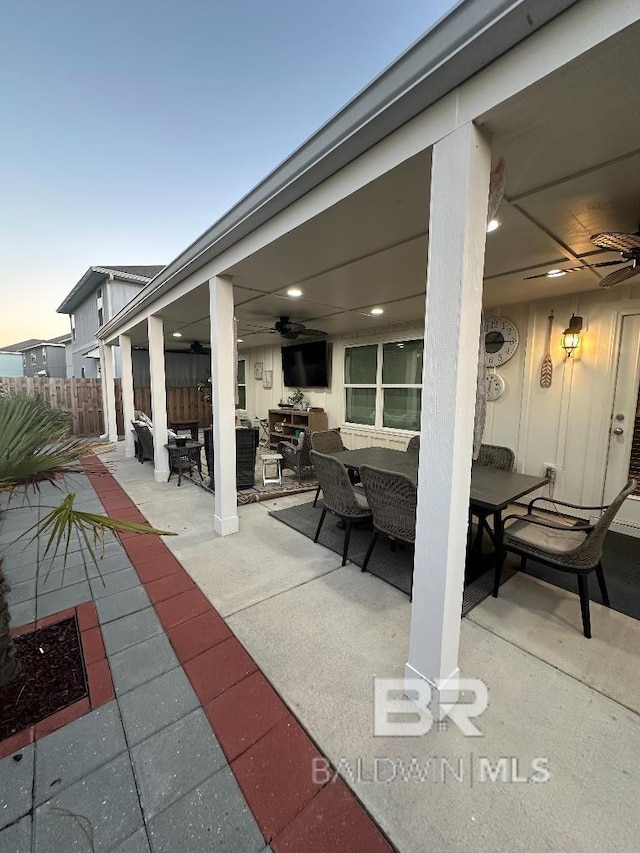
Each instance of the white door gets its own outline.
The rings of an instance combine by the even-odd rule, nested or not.
[[[640,315],[623,316],[613,409],[611,415],[609,447],[605,485],[605,503],[609,503],[620,491],[629,478],[633,476],[640,481],[640,401],[639,397],[640,375]],[[640,488],[639,493],[627,499],[617,515],[613,529],[640,537]]]

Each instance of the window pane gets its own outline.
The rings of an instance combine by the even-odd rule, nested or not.
[[[376,384],[377,360],[377,345],[368,345],[370,346],[352,347],[345,349],[345,384]]]
[[[372,388],[346,388],[346,421],[352,423],[370,425],[375,425],[376,390]]]
[[[242,385],[243,386],[238,386],[238,400],[239,400],[237,408],[246,409],[246,386]]]
[[[245,384],[245,359],[238,361],[237,374],[237,380],[239,384]]]
[[[421,398],[421,389],[410,388],[412,389],[384,389],[384,398],[383,426],[386,427],[418,431],[420,430]]]
[[[383,384],[395,385],[408,384],[422,384],[423,340],[414,340],[387,344],[383,345]]]

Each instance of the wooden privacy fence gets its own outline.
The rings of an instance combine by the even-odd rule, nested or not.
[[[0,382],[8,392],[39,393],[55,409],[70,412],[72,417],[72,431],[74,435],[99,436],[105,432],[102,399],[101,379],[69,378],[65,379],[32,377],[0,378]],[[169,422],[197,420],[200,427],[211,426],[211,407],[203,402],[197,388],[189,387],[167,388],[167,412]],[[151,416],[151,397],[150,388],[135,388],[134,393],[134,407]],[[118,435],[124,436],[121,380],[114,380],[115,391]]]
[[[98,436],[104,432],[104,423],[102,407],[102,391],[100,379],[66,378],[16,377],[18,378],[0,378],[0,382],[7,391],[14,392],[39,393],[54,409],[69,412],[72,417],[72,431],[74,435]]]
[[[197,420],[200,427],[210,426],[212,417],[210,406],[204,403],[197,388],[191,387],[175,387],[166,389],[167,401],[167,414],[169,422]],[[134,408],[151,416],[151,388],[134,388]],[[116,408],[119,434],[124,435],[124,425],[122,413],[122,401],[121,380],[115,379]]]

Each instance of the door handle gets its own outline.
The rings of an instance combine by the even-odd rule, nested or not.
[[[624,433],[624,429],[621,427],[617,427],[613,429],[614,436],[615,435],[619,436],[622,435]]]

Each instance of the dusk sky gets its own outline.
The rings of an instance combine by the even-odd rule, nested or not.
[[[54,311],[89,266],[104,264],[163,264],[171,260],[453,6],[452,0],[326,0],[316,3],[288,0],[108,0],[4,0],[0,38],[0,347],[31,337],[47,338],[69,330],[68,318]]]

